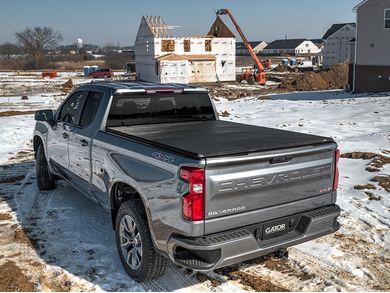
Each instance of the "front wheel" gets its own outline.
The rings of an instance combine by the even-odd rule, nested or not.
[[[45,155],[44,148],[43,144],[41,143],[38,148],[37,150],[36,157],[36,179],[38,187],[41,190],[51,190],[55,188],[56,186],[55,180],[54,180],[52,175],[50,172],[47,160]]]
[[[247,78],[247,83],[250,85],[254,85],[255,84],[255,80],[254,76],[251,76]]]
[[[167,259],[157,253],[153,245],[143,207],[138,201],[126,201],[120,207],[116,219],[116,224],[115,224],[117,248],[122,263],[127,273],[138,282],[142,282],[151,280],[160,276],[164,273],[167,261]]]

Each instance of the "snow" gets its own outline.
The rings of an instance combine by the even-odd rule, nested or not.
[[[10,157],[14,154],[19,150],[22,149],[27,142],[32,139],[32,136],[35,123],[33,115],[28,115],[24,116],[20,116],[0,117],[0,140],[1,144],[0,153],[0,165],[4,164],[7,160]]]

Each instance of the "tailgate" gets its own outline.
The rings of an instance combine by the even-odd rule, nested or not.
[[[332,190],[333,184],[334,162],[336,143],[322,145],[253,154],[247,156],[206,159],[206,179],[205,230],[206,234],[230,229],[278,218],[296,213],[313,209],[332,203],[336,199]]]

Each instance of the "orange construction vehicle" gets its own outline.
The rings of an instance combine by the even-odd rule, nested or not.
[[[251,68],[243,68],[241,74],[237,76],[236,81],[240,82],[245,79],[249,84],[253,85],[256,81],[261,85],[266,85],[266,79],[264,67],[261,61],[257,58],[256,54],[251,46],[247,40],[244,34],[229,9],[221,9],[216,12],[217,15],[228,15],[231,19],[242,39],[252,58],[255,63],[255,68],[249,67]]]

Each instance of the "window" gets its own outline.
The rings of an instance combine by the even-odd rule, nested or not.
[[[205,40],[205,51],[207,52],[211,52],[212,50],[212,45],[211,40]]]
[[[82,107],[86,94],[86,92],[80,91],[75,93],[67,99],[67,100],[63,105],[59,112],[58,119],[61,121],[72,124],[77,124],[78,120],[78,115],[81,107]]]
[[[161,51],[164,52],[174,52],[175,50],[175,40],[169,39],[167,40],[162,40],[161,45]]]
[[[191,50],[191,41],[189,40],[184,40],[184,52],[190,52]]]
[[[155,62],[155,72],[156,76],[159,76],[159,62]]]
[[[83,108],[82,114],[80,120],[80,127],[84,128],[90,125],[94,119],[100,103],[102,97],[102,93],[94,92],[90,92]]]
[[[384,24],[384,28],[386,29],[390,29],[390,9],[385,9]]]
[[[182,122],[204,120],[215,120],[215,114],[208,94],[194,93],[181,94],[161,93],[162,94],[142,95],[114,95],[107,122],[107,127],[129,126],[134,125],[141,125],[157,123],[165,123]]]

